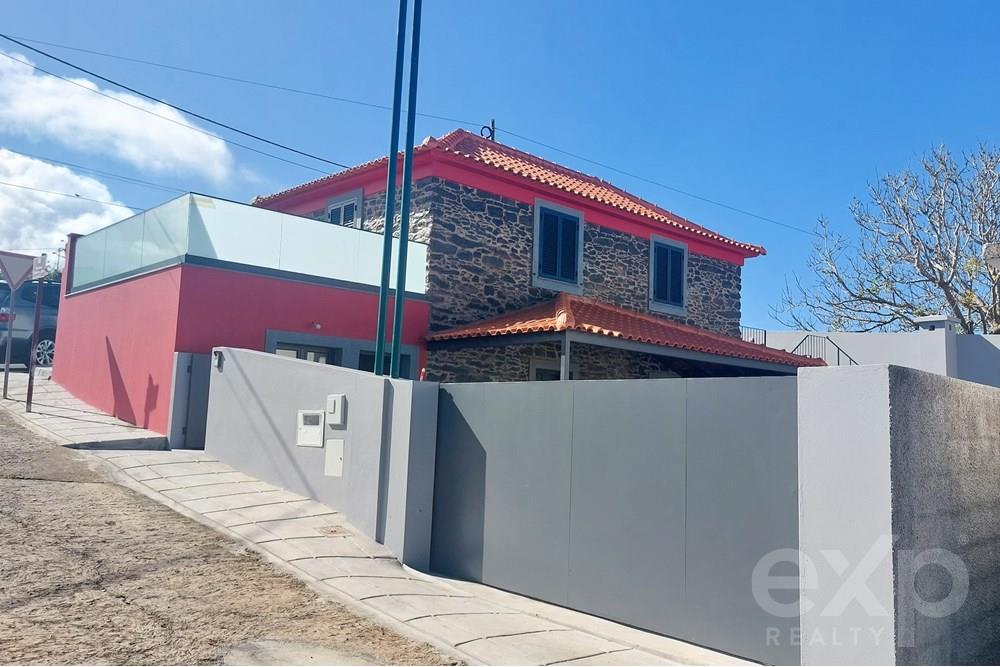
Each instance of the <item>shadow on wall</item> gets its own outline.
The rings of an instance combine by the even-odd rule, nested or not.
[[[456,404],[452,395],[447,392],[440,392],[438,407],[438,433],[444,432],[443,425],[447,424],[447,431],[452,437],[438,439],[438,449],[435,461],[435,488],[433,507],[431,570],[475,581],[482,581],[484,552],[486,473],[486,450]],[[444,480],[456,481],[455,487],[449,489],[439,483]]]
[[[159,385],[154,383],[151,375],[147,375],[147,382],[143,404],[143,418],[140,424],[136,416],[120,366],[109,338],[105,337],[108,364],[113,396],[112,415],[129,423],[138,425],[144,428],[148,428],[151,414],[157,407],[159,395]]]
[[[114,403],[112,410],[113,416],[133,424],[137,423],[135,414],[128,396],[128,392],[115,354],[109,338],[105,337],[106,347],[109,365],[109,370]]]
[[[224,364],[231,364],[232,368],[226,370],[235,370],[239,375],[243,385],[251,395],[251,400],[239,403],[244,423],[255,432],[257,442],[285,443],[289,438],[276,423],[274,417],[275,412],[258,392],[255,381],[251,379],[237,357],[227,358],[222,352],[218,352],[218,365],[211,370],[220,373]],[[254,450],[254,454],[262,453],[268,460],[268,466],[273,470],[284,470],[287,466],[294,472],[295,480],[285,480],[293,490],[303,490],[308,497],[317,498],[318,489],[312,485],[296,459],[285,447],[262,447]],[[266,433],[257,426],[261,419],[266,422]],[[281,457],[284,465],[274,459],[276,455]]]

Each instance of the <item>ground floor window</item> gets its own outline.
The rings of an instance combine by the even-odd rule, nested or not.
[[[556,381],[560,379],[560,361],[555,359],[532,358],[529,364],[530,381]],[[570,371],[570,379],[576,379],[579,374],[579,366],[576,364],[571,364]]]
[[[301,345],[286,343],[278,343],[275,348],[274,353],[280,356],[315,362],[317,363],[335,365],[341,365],[342,357],[342,349],[336,348]]]
[[[375,368],[375,352],[371,350],[363,350],[359,352],[358,361],[358,369],[363,371],[374,372]],[[412,379],[411,372],[411,358],[409,354],[400,354],[400,378]],[[384,353],[383,368],[385,374],[388,374],[391,362],[391,355],[388,353]]]

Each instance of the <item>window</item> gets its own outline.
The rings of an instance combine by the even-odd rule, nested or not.
[[[340,348],[334,348],[300,345],[285,343],[278,343],[275,348],[275,354],[279,356],[315,362],[317,363],[335,365],[341,365],[342,351]]]
[[[650,310],[671,314],[684,314],[686,305],[686,296],[687,250],[685,245],[655,237],[651,241],[650,276]]]
[[[43,283],[43,294],[42,305],[47,307],[58,308],[59,304],[60,290],[60,285],[56,283]],[[19,292],[20,299],[27,303],[34,304],[37,290],[37,283],[33,282],[29,282],[22,287]]]
[[[358,369],[363,371],[374,372],[375,362],[375,355],[374,351],[368,350],[361,350],[359,354]],[[411,359],[409,354],[400,354],[400,377],[406,379],[412,379],[410,372]],[[383,370],[385,374],[388,374],[391,362],[391,356],[389,352],[384,354]]]
[[[332,224],[347,226],[360,227],[361,220],[360,213],[361,192],[357,191],[332,201],[327,206],[325,214],[325,219]]]
[[[560,380],[560,360],[554,359],[532,358],[529,362],[529,379],[532,381],[556,381]],[[570,366],[570,379],[576,379],[579,374],[579,364],[572,363]]]
[[[583,239],[582,218],[581,213],[536,201],[535,212],[534,264],[534,285],[562,291],[579,292]]]

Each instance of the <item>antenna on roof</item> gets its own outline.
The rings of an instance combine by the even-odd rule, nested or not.
[[[496,126],[495,125],[495,119],[491,119],[488,125],[482,126],[480,132],[481,136],[491,141],[495,141]]]

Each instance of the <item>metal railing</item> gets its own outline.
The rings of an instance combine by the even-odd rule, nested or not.
[[[824,360],[829,365],[858,365],[856,361],[837,344],[827,336],[814,334],[808,334],[790,351],[794,354]]]
[[[753,343],[767,346],[767,331],[764,329],[752,327],[742,326],[740,328],[740,332],[742,340]]]

